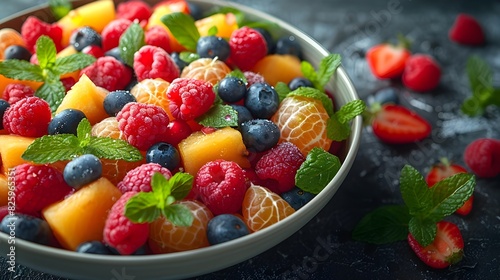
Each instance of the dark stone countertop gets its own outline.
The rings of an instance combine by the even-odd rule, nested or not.
[[[393,146],[383,144],[375,138],[369,128],[364,129],[360,150],[352,169],[341,188],[326,207],[302,229],[286,240],[258,256],[229,268],[196,278],[201,280],[220,279],[487,279],[500,279],[500,177],[477,180],[473,211],[466,217],[455,215],[446,218],[460,226],[465,243],[465,257],[459,264],[443,270],[430,269],[417,258],[405,241],[379,246],[352,241],[351,231],[364,214],[382,205],[402,203],[398,182],[399,172],[404,164],[411,164],[424,174],[442,156],[463,164],[462,153],[467,144],[480,137],[500,138],[500,109],[491,107],[483,117],[467,118],[459,112],[460,104],[470,93],[465,71],[465,61],[469,55],[478,54],[494,68],[494,83],[500,86],[500,1],[448,1],[440,0],[428,1],[394,0],[365,1],[315,0],[305,1],[289,0],[236,1],[276,16],[297,27],[318,41],[330,51],[342,54],[344,66],[351,77],[360,97],[364,99],[378,89],[391,83],[375,79],[368,70],[364,57],[365,50],[376,43],[394,38],[400,32],[413,41],[412,52],[432,54],[442,66],[443,74],[439,87],[432,92],[421,94],[406,90],[396,83],[392,84],[401,88],[401,99],[403,104],[418,112],[432,123],[433,129],[432,137],[411,145]],[[447,32],[459,12],[471,13],[483,24],[488,42],[486,46],[473,48],[458,45],[448,41]],[[0,18],[44,0],[3,0]],[[60,278],[19,266],[15,278],[44,280]],[[1,279],[14,276],[5,273],[6,263],[3,258],[0,262]]]

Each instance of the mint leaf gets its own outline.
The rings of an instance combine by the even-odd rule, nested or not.
[[[299,88],[289,93],[288,96],[301,96],[309,98],[317,99],[317,100],[321,101],[322,105],[330,117],[334,114],[333,103],[331,99],[329,98],[327,94],[317,89],[308,87],[299,87]]]
[[[184,227],[191,226],[194,219],[193,215],[187,206],[178,204],[172,204],[165,208],[162,213],[166,218],[168,220],[174,225]]]
[[[403,199],[408,207],[411,215],[422,213],[428,210],[431,206],[432,194],[425,181],[423,177],[416,169],[409,165],[405,165],[401,171],[400,180],[400,188]]]
[[[326,187],[335,176],[339,170],[341,166],[340,160],[336,156],[329,153],[320,148],[313,148],[308,154],[305,161],[301,165],[296,174],[295,179],[297,187],[307,192],[317,194]]]
[[[185,14],[181,12],[175,12],[166,15],[161,18],[161,21],[166,25],[177,40],[182,46],[186,47],[187,50],[195,52],[197,42],[200,37],[200,35],[196,26],[193,18],[189,15]]]
[[[55,67],[60,74],[64,74],[71,73],[75,71],[80,70],[90,65],[96,61],[94,57],[90,55],[82,53],[77,53],[67,56],[61,57],[56,59],[55,63]]]
[[[349,124],[339,122],[335,115],[333,116],[327,120],[327,137],[332,140],[335,141],[339,142],[344,140],[348,138],[351,132],[351,128]]]
[[[47,35],[43,35],[39,37],[36,43],[36,53],[39,66],[43,69],[53,69],[56,59],[57,50],[54,43]]]
[[[49,6],[52,13],[55,19],[58,20],[62,18],[68,14],[71,10],[72,6],[69,0],[49,0]]]
[[[434,240],[437,233],[437,227],[436,223],[424,220],[419,219],[414,216],[409,222],[408,227],[409,231],[418,242],[418,243],[424,247],[432,243]]]
[[[155,172],[152,177],[151,182],[152,191],[154,194],[160,209],[167,205],[166,202],[167,198],[170,194],[171,185],[169,185],[168,181],[164,176],[163,174],[159,172]]]
[[[143,30],[139,24],[135,22],[131,24],[120,38],[119,43],[120,56],[124,61],[127,65],[133,67],[134,55],[141,47],[145,45],[145,35]]]
[[[472,95],[463,102],[461,109],[463,113],[472,116],[483,114],[487,106],[494,105],[500,106],[500,97],[497,90],[493,88],[493,72],[488,64],[478,56],[471,56],[467,61],[466,68]]]
[[[346,123],[350,121],[356,117],[356,116],[360,115],[365,111],[366,107],[364,101],[360,100],[353,100],[342,106],[335,114],[337,118],[340,123]]]
[[[233,70],[225,76],[228,77],[234,77],[242,80],[244,84],[247,84],[248,82],[244,74],[241,70],[237,69]]]
[[[136,148],[132,146],[127,142],[123,140],[119,139],[115,139],[107,137],[92,137],[89,142],[86,148],[91,153],[100,158],[115,160],[123,160],[131,162],[141,160],[143,157],[140,151]]]
[[[284,100],[291,91],[287,84],[283,82],[279,82],[275,85],[275,89],[278,94],[280,103]]]
[[[334,141],[341,141],[346,139],[350,136],[351,128],[349,122],[357,116],[362,115],[365,111],[366,107],[365,103],[361,100],[353,100],[344,105],[333,115],[330,118],[327,122],[327,137]]]
[[[55,112],[61,103],[65,95],[66,91],[61,81],[52,79],[46,82],[40,87],[39,87],[35,93],[35,96],[39,97],[45,100],[49,105],[53,113]]]
[[[125,216],[133,222],[138,223],[152,222],[156,220],[160,215],[160,210],[157,206],[157,201],[154,192],[140,192],[130,198],[127,203],[125,209]]]
[[[88,119],[84,118],[80,122],[77,127],[77,136],[79,140],[80,146],[84,147],[90,143],[91,135],[91,131],[92,127]]]
[[[408,224],[411,218],[408,208],[404,205],[390,205],[384,206],[378,208],[364,216],[360,222],[356,226],[352,234],[353,239],[374,244],[385,244],[406,239],[409,231]]]
[[[317,82],[317,86],[319,89],[323,89],[324,87],[329,81],[340,65],[341,63],[341,56],[338,54],[331,54],[321,60],[317,75],[318,79]]]
[[[218,30],[217,26],[212,26],[208,31],[207,37],[208,36],[216,36],[218,32]]]
[[[313,84],[317,90],[316,84],[318,84],[318,75],[314,67],[310,62],[306,61],[302,61],[300,67],[301,65],[301,71],[305,78],[306,78],[312,82]],[[321,89],[319,89],[319,90],[323,90]]]
[[[232,106],[220,104],[215,104],[210,110],[204,114],[199,118],[197,120],[200,124],[204,126],[217,128],[221,128],[229,126],[234,126],[232,127],[238,126],[238,112],[231,107]]]
[[[188,64],[200,58],[200,56],[196,53],[184,51],[179,54],[179,58]]]
[[[80,147],[78,139],[74,134],[60,134],[56,135],[48,135],[35,139],[33,143],[29,145],[25,152],[20,156],[25,160],[41,164],[52,163],[62,160],[70,160],[79,155],[83,154],[83,149]]]
[[[34,65],[27,61],[14,59],[5,60],[0,62],[0,74],[8,78],[18,80],[26,80],[39,82],[43,82],[45,78],[44,79],[43,71],[38,65]]]
[[[193,182],[194,179],[192,175],[186,173],[176,172],[169,180],[169,181],[172,185],[171,190],[171,195],[177,200],[181,200],[183,199],[188,195],[192,188]]]

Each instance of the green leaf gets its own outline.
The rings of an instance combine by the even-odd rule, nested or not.
[[[152,222],[156,220],[160,216],[161,212],[157,205],[157,201],[154,192],[139,192],[134,196],[130,198],[126,204],[125,209],[125,216],[133,222],[138,223]]]
[[[187,173],[177,172],[168,180],[172,183],[171,194],[176,200],[181,200],[183,199],[188,195],[192,188],[194,177],[191,175]]]
[[[404,205],[390,205],[388,206],[383,206],[376,209],[365,216],[362,219],[356,226],[352,234],[353,239],[369,243],[378,244],[385,244],[406,239],[409,231],[408,224],[411,218],[408,208]]]
[[[308,154],[305,161],[301,165],[295,176],[296,186],[304,191],[317,194],[326,187],[335,176],[339,170],[341,166],[340,160],[336,156],[329,153],[320,148],[313,148]]]
[[[18,80],[26,80],[30,81],[43,82],[45,79],[42,69],[37,65],[32,64],[27,61],[14,59],[5,60],[0,62],[0,74],[8,78]]]
[[[218,30],[217,26],[212,26],[208,31],[207,37],[208,36],[216,36],[218,32]]]
[[[414,216],[409,222],[408,227],[409,231],[421,246],[425,247],[433,242],[437,233],[437,227],[436,223],[427,221],[426,220],[422,220]]]
[[[171,191],[171,186],[168,181],[163,174],[159,172],[155,172],[152,177],[151,182],[152,191],[155,195],[157,202],[159,205],[160,210],[164,207],[166,206],[165,202]]]
[[[41,87],[39,87],[35,93],[35,96],[39,97],[45,100],[49,105],[53,113],[55,112],[61,103],[65,95],[66,91],[63,84],[60,80],[46,81]]]
[[[491,88],[492,85],[493,73],[489,65],[484,60],[479,57],[474,55],[468,58],[466,65],[466,69],[471,89],[474,95],[481,92],[485,89]]]
[[[39,164],[52,163],[62,160],[70,160],[77,156],[82,154],[82,149],[79,144],[78,138],[72,134],[59,134],[55,135],[48,135],[35,139],[33,143],[29,145],[25,152],[22,154],[22,158],[28,161],[32,161]]]
[[[107,137],[92,137],[86,148],[87,150],[92,151],[91,153],[100,158],[115,160],[124,160],[130,162],[138,161],[143,159],[141,152],[136,148],[131,145],[126,141],[119,139],[115,139]]]
[[[189,15],[185,14],[181,12],[175,12],[166,15],[161,18],[161,20],[169,29],[173,35],[178,41],[182,46],[186,47],[187,50],[195,52],[198,39],[201,37],[196,26],[193,18]]]
[[[119,43],[120,56],[124,61],[129,66],[133,67],[134,55],[141,47],[145,45],[145,35],[143,30],[139,24],[135,22],[131,24],[120,38]]]
[[[340,108],[335,114],[337,118],[340,123],[346,123],[350,121],[356,117],[356,116],[360,115],[365,111],[366,107],[364,101],[360,100],[354,100],[349,102]]]
[[[237,69],[233,70],[224,77],[234,77],[242,80],[244,84],[247,84],[248,82],[244,74],[241,70]]]
[[[400,180],[400,188],[403,199],[410,210],[410,214],[414,215],[424,213],[431,207],[432,194],[424,178],[416,169],[409,165],[405,165],[401,171]]]
[[[62,74],[71,73],[75,71],[80,70],[90,65],[96,61],[94,57],[90,55],[82,53],[78,53],[67,56],[61,57],[56,59],[55,64],[55,68]]]
[[[173,225],[181,227],[187,227],[191,226],[194,220],[194,217],[192,213],[188,207],[184,205],[176,204],[172,204],[165,208],[162,212],[163,214]]]
[[[84,147],[90,143],[92,126],[91,125],[87,118],[83,118],[80,122],[77,127],[77,136],[80,143],[80,146]]]
[[[483,114],[484,113],[484,109],[481,105],[480,100],[478,100],[473,96],[471,96],[464,101],[461,107],[462,112],[467,115],[472,117]]]
[[[317,99],[317,100],[321,101],[322,105],[330,117],[334,114],[333,103],[331,99],[329,98],[327,94],[317,89],[308,87],[299,87],[299,88],[289,93],[288,96],[301,96],[309,98]]]
[[[204,114],[199,118],[197,120],[201,125],[209,127],[220,128],[231,126],[234,127],[238,126],[238,112],[231,107],[232,106],[220,104],[215,104],[210,110]]]
[[[55,19],[58,20],[62,18],[68,14],[71,11],[72,7],[71,2],[68,0],[49,0],[49,5],[52,13]]]
[[[340,123],[335,114],[332,117],[327,120],[327,137],[332,140],[337,142],[342,141],[348,138],[351,132],[351,128],[349,124],[347,123]]]
[[[39,65],[41,69],[52,69],[56,61],[56,56],[57,52],[56,47],[54,43],[51,38],[45,35],[39,37],[36,43],[36,54]]]
[[[312,82],[316,89],[317,88],[318,89],[317,85],[319,85],[318,82],[318,74],[317,74],[315,69],[311,63],[307,61],[302,61],[301,64],[301,71],[305,78],[306,78]],[[321,88],[318,90],[322,90]]]
[[[280,103],[286,98],[291,91],[287,84],[283,82],[279,81],[275,86],[275,89],[278,94]]]
[[[341,63],[341,56],[338,54],[331,54],[321,60],[317,75],[318,80],[317,83],[318,83],[317,88],[323,90],[324,87],[329,81],[340,65]]]
[[[179,58],[185,62],[189,64],[190,63],[200,58],[200,56],[196,53],[185,51],[184,51],[179,54]]]

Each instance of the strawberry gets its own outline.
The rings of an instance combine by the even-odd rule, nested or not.
[[[415,54],[410,57],[406,62],[406,63],[402,77],[402,81],[405,87],[418,92],[424,92],[429,91],[437,87],[439,83],[441,75],[441,69],[439,65],[431,56],[420,54]]]
[[[472,171],[475,174],[479,177],[484,178],[491,178],[496,176],[500,174],[500,140],[493,139],[489,138],[481,138],[475,140],[469,144],[466,148],[464,152],[464,160],[467,165]]]
[[[441,221],[437,223],[437,232],[434,241],[425,247],[422,247],[413,236],[410,232],[408,235],[408,243],[417,256],[426,264],[431,267],[440,269],[445,268],[460,261],[462,259],[463,255],[464,242],[459,228],[455,224],[445,221]]]
[[[466,169],[460,165],[451,163],[446,158],[442,158],[440,163],[434,165],[431,169],[427,175],[425,179],[429,187],[431,187],[438,182],[446,178],[459,173],[467,173]],[[469,214],[472,209],[473,201],[473,196],[471,196],[460,208],[456,210],[456,214],[465,215]]]
[[[366,56],[367,61],[370,68],[374,76],[380,79],[390,79],[397,78],[401,76],[404,70],[406,61],[410,57],[411,53],[406,47],[407,44],[400,40],[402,43],[396,45],[392,45],[388,43],[379,44],[372,47],[367,51]]]
[[[372,125],[373,133],[381,140],[387,143],[394,144],[399,144],[410,143],[421,140],[428,136],[431,131],[431,125],[423,118],[415,112],[408,109],[400,105],[388,104],[383,104],[379,110],[375,110],[372,121]]]
[[[460,44],[469,45],[481,45],[485,43],[485,38],[483,30],[480,24],[475,18],[470,15],[461,13],[463,14],[458,14],[453,25],[452,26],[449,31],[449,36],[450,40]]]

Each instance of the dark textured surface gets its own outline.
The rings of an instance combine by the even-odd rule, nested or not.
[[[433,124],[433,136],[416,144],[400,146],[384,145],[376,139],[368,128],[363,131],[362,145],[355,163],[343,185],[328,205],[310,222],[298,232],[275,247],[254,258],[224,270],[196,278],[201,280],[220,279],[500,279],[500,178],[477,181],[473,212],[465,218],[454,214],[447,219],[457,224],[462,231],[465,243],[465,257],[458,265],[442,270],[429,269],[414,254],[405,241],[383,246],[374,246],[353,241],[350,237],[352,229],[362,216],[378,206],[402,202],[398,185],[399,172],[404,164],[411,164],[423,173],[442,156],[463,164],[462,153],[468,143],[479,137],[490,137],[500,139],[500,110],[492,108],[483,117],[467,118],[458,111],[462,100],[470,94],[464,66],[468,55],[477,54],[487,60],[496,73],[493,80],[500,87],[500,3],[496,1],[439,1],[383,0],[379,1],[279,0],[272,1],[262,0],[246,1],[235,1],[259,9],[284,20],[304,31],[332,52],[340,53],[343,57],[343,64],[351,77],[362,99],[390,82],[376,80],[370,73],[363,57],[366,50],[376,43],[393,38],[400,32],[413,41],[412,51],[432,54],[442,66],[444,74],[439,87],[431,93],[418,94],[400,88],[402,103],[419,112]],[[485,47],[474,48],[457,45],[448,40],[447,32],[458,12],[467,12],[477,17],[484,26],[488,42]],[[1,259],[0,279],[61,279],[19,266],[15,275],[6,272],[6,261]],[[3,0],[0,18],[36,3],[45,2],[38,0]],[[138,274],[134,279],[142,279]]]

